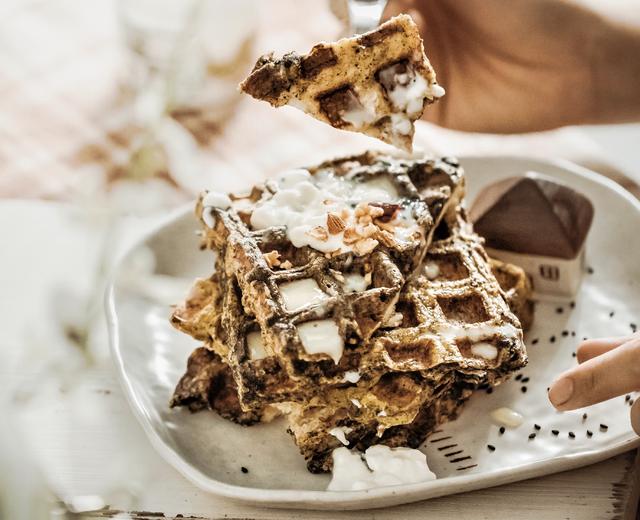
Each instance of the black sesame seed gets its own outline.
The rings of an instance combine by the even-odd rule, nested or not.
[[[527,387],[526,386],[522,386],[521,388],[521,392],[524,393],[528,392],[527,391]]]
[[[631,395],[627,394],[625,397],[625,401],[627,402],[631,399]]]
[[[609,316],[610,318],[614,316],[615,314],[614,310],[613,312],[612,310],[609,314]]]
[[[577,357],[577,353],[575,351],[573,352],[572,353],[572,357],[575,357],[573,358]]]
[[[638,327],[637,326],[635,323],[630,323],[630,327],[634,333],[635,332],[636,332]]]
[[[517,381],[520,381],[522,378],[523,377],[522,374],[517,374],[515,377],[516,382]]]
[[[629,402],[629,406],[632,406],[634,404],[634,400],[632,398]]]
[[[550,337],[550,342],[553,343],[556,341],[556,336],[554,335]]]
[[[571,309],[575,308],[575,302],[573,301],[571,301],[569,305]]]
[[[559,430],[554,429],[554,430],[551,431],[551,432],[554,436],[558,436],[559,434]]]
[[[576,436],[574,432],[570,432],[569,431],[568,436],[573,439],[573,438],[577,437]]]
[[[600,430],[602,431],[606,431],[608,430],[608,426],[604,424],[600,424]]]
[[[564,311],[563,307],[557,307],[556,309],[556,313],[560,314],[564,312]]]
[[[503,435],[505,433],[506,429],[503,425],[502,427],[500,427],[499,431],[500,435]]]
[[[541,426],[537,424],[534,424],[534,429],[539,431],[541,430]]]
[[[571,336],[574,337],[576,336],[576,332],[575,331],[571,331]]]
[[[562,331],[562,336],[565,337],[567,337],[569,335],[569,331],[565,330]]]
[[[487,447],[490,452],[494,452],[496,450],[495,446],[489,444],[488,446],[487,444]]]
[[[533,339],[531,343],[533,344],[531,345],[534,345],[538,343],[539,339],[538,338],[534,338],[536,339]]]
[[[587,272],[589,273],[587,274],[592,274],[594,273],[594,269],[592,267],[588,267]]]
[[[584,341],[587,341],[588,339],[589,338],[585,336],[581,339]]]
[[[525,377],[523,378],[522,379],[522,383],[526,383],[530,381],[530,378],[529,377]]]
[[[583,421],[587,419],[588,416],[587,413],[583,413],[582,417]]]
[[[586,433],[587,437],[591,437],[593,436],[593,432],[589,430],[587,430]]]
[[[241,468],[242,473],[246,473],[245,474],[249,472],[248,468],[247,468],[243,466]]]
[[[536,433],[532,433],[528,436],[529,440],[531,440],[535,439],[536,435]]]
[[[548,393],[550,391],[550,387],[547,387],[546,390]]]

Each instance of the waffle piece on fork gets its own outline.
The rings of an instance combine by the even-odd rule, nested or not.
[[[400,15],[384,23],[372,31],[332,43],[318,43],[305,55],[290,53],[275,59],[272,54],[263,56],[257,62],[253,70],[240,86],[241,90],[257,99],[264,100],[276,107],[287,105],[293,106],[336,128],[363,133],[411,152],[415,121],[422,115],[424,107],[444,95],[444,89],[436,83],[436,75],[425,54],[418,28],[408,15]]]

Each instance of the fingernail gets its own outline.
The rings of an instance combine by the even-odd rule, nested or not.
[[[561,378],[554,383],[551,388],[549,392],[549,398],[552,404],[557,407],[567,402],[571,397],[573,393],[574,389],[574,384],[572,378]]]

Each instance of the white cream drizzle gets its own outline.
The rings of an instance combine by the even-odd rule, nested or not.
[[[343,427],[335,427],[329,431],[329,434],[337,438],[344,446],[348,446],[349,442],[346,437],[346,435],[353,431],[353,428],[347,427],[341,426]]]
[[[404,114],[400,113],[391,114],[391,127],[393,132],[397,134],[404,135],[410,135],[412,127],[412,123],[410,119]]]
[[[354,406],[356,406],[358,408],[362,408],[362,404],[361,403],[358,399],[352,398],[350,400]]]
[[[439,98],[443,97],[446,93],[445,89],[441,86],[441,85],[433,83],[435,84],[430,85],[430,87],[427,95],[434,98]]]
[[[278,287],[285,303],[285,307],[287,311],[292,312],[308,305],[321,302],[329,298],[327,294],[323,292],[315,280],[311,278],[306,278],[284,283]]]
[[[342,355],[344,347],[344,342],[339,333],[337,324],[333,320],[327,319],[325,320],[316,320],[303,323],[297,326],[297,330],[304,349],[309,354],[327,354],[338,364]]]
[[[476,342],[495,336],[502,336],[510,338],[516,338],[519,334],[518,329],[510,324],[499,326],[494,326],[490,325],[484,326],[471,326],[467,327],[457,326],[449,326],[440,330],[440,334],[449,340],[458,339],[468,339],[469,341]]]
[[[202,213],[202,217],[206,225],[212,229],[215,225],[215,220],[212,214],[212,208],[227,209],[231,206],[232,202],[228,195],[220,192],[210,191],[203,197],[202,203],[203,207]]]
[[[344,292],[347,293],[361,292],[365,291],[371,282],[371,277],[369,273],[368,279],[364,276],[359,273],[350,273],[344,274]]]
[[[359,372],[357,371],[346,371],[343,376],[343,381],[348,382],[355,384],[356,383],[360,380],[361,376]]]
[[[435,474],[429,470],[425,454],[418,450],[407,448],[392,448],[382,445],[375,445],[368,448],[363,454],[357,451],[344,448],[336,448],[333,452],[333,466],[332,479],[327,489],[331,491],[349,491],[416,483],[436,479]]]
[[[423,109],[424,99],[427,97],[433,97],[432,90],[424,77],[411,71],[411,74],[401,74],[396,76],[396,67],[392,66],[380,72],[381,79],[387,84],[393,84],[394,88],[386,91],[392,104],[397,111],[406,113],[410,117],[414,119],[418,117]]]
[[[251,226],[255,229],[265,229],[271,227],[286,226],[288,237],[295,247],[309,246],[326,253],[338,250],[342,252],[353,251],[353,245],[346,245],[343,240],[344,232],[319,236],[313,230],[318,227],[327,229],[327,214],[331,212],[339,214],[346,209],[351,213],[344,224],[355,227],[356,222],[351,207],[359,202],[400,202],[400,197],[395,187],[387,177],[376,177],[365,182],[359,182],[334,175],[332,172],[319,172],[312,176],[308,171],[299,169],[287,172],[280,176],[275,183],[277,187],[277,193],[265,195],[256,205],[251,216]],[[419,228],[410,211],[399,212],[399,224],[396,228],[395,239],[400,242],[407,241]]]

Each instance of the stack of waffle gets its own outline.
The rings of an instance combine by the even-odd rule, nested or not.
[[[257,187],[246,195],[218,196],[204,193],[196,207],[203,226],[203,246],[216,251],[215,273],[209,278],[197,281],[187,300],[173,311],[172,324],[205,344],[190,356],[186,373],[177,386],[171,405],[214,409],[225,418],[248,425],[285,413],[292,434],[311,472],[330,471],[332,450],[343,445],[364,450],[372,444],[416,447],[441,423],[456,416],[463,402],[479,387],[495,386],[526,363],[521,321],[526,327],[531,319],[528,280],[520,268],[491,261],[466,220],[463,206],[464,176],[456,160],[409,160],[370,153],[329,162]],[[266,207],[277,213],[290,196],[292,182],[303,192],[310,184],[336,194],[336,201],[328,197],[326,215],[315,216],[309,229],[277,226],[263,215]]]

